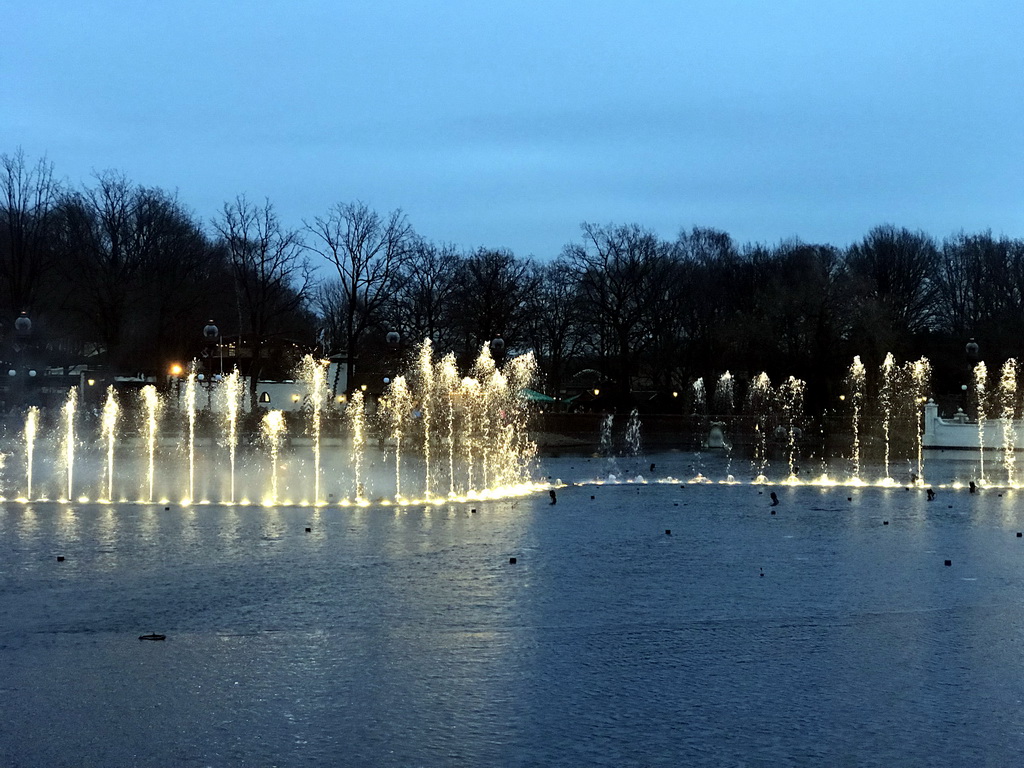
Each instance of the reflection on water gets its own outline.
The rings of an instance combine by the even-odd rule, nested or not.
[[[324,507],[0,504],[0,616],[0,723],[0,764],[130,765],[499,765],[1012,765],[1024,746],[1019,715],[1024,686],[1021,664],[1024,516],[1019,492],[943,490],[930,502],[921,488],[642,483],[574,485],[606,470],[604,461],[573,457],[545,462],[545,473],[568,480],[553,506],[547,496],[461,504]],[[686,475],[692,455],[655,456],[662,477]],[[74,724],[37,739],[39,722]],[[165,643],[139,643],[148,631],[168,634]],[[632,477],[649,467],[622,467]]]

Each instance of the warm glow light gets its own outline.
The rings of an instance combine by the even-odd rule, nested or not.
[[[301,397],[297,394],[293,394],[292,397],[292,402],[299,402],[300,398]]]
[[[600,393],[600,389],[596,388],[593,390],[593,394],[595,397],[599,395]]]
[[[173,376],[177,376],[181,375],[183,371],[183,367],[179,364],[175,363],[170,366],[169,373]]]
[[[361,385],[360,389],[365,392],[367,390],[367,386],[368,385],[364,384],[362,385]]]
[[[679,393],[677,392],[679,391],[673,391],[672,396],[675,398],[677,398]]]
[[[87,384],[90,386],[94,386],[95,384],[95,379],[91,379],[91,378],[87,380]]]

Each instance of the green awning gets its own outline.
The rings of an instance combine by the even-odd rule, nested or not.
[[[557,402],[557,399],[540,392],[528,388],[524,388],[520,391],[524,398],[531,402],[548,403]]]

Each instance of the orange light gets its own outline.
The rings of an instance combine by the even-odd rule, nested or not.
[[[183,370],[182,366],[176,363],[171,365],[169,371],[170,375],[174,376],[178,376],[182,374]]]

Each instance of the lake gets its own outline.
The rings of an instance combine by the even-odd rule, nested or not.
[[[694,484],[693,471],[724,477],[723,460],[678,453],[646,457],[631,466],[582,457],[545,459],[538,473],[562,480],[554,506],[546,494],[508,500],[404,507],[252,507],[216,505],[5,503],[0,506],[0,760],[3,766],[281,766],[324,765],[391,766],[1002,766],[1016,764],[1024,750],[1024,537],[1024,492],[991,488],[976,494],[941,487],[930,502],[923,489]],[[646,482],[590,483],[612,473]],[[151,631],[167,635],[162,643],[137,639]],[[965,470],[950,461],[947,481]]]

